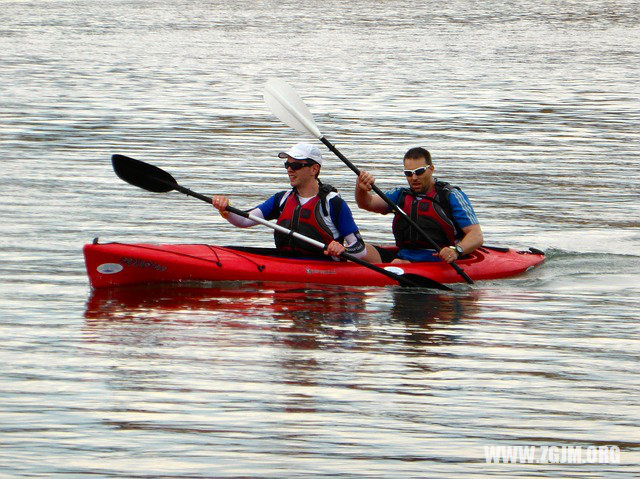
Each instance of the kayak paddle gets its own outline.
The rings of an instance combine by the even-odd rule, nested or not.
[[[153,165],[123,155],[115,154],[112,158],[112,164],[116,175],[127,183],[152,192],[163,193],[175,190],[203,201],[212,204],[212,198],[200,194],[178,184],[171,174]],[[363,260],[344,251],[340,256],[346,259],[384,275],[397,281],[401,286],[430,288],[451,291],[447,286],[429,278],[415,274],[397,274]],[[321,250],[325,250],[325,244],[296,232],[228,205],[225,210],[294,237],[311,245]]]
[[[287,83],[281,79],[273,78],[266,83],[264,94],[265,101],[275,115],[285,124],[303,133],[307,133],[318,139],[353,171],[357,176],[361,171],[343,155],[331,142],[324,137],[318,128],[309,110],[295,90]],[[438,252],[440,247],[422,228],[384,194],[374,183],[371,188],[390,206],[395,213],[403,216]],[[468,284],[473,284],[473,280],[468,276],[460,266],[454,262],[449,263]]]

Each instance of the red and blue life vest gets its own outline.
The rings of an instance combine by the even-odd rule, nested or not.
[[[334,238],[333,234],[323,217],[327,212],[325,204],[327,194],[336,189],[328,185],[322,185],[319,194],[301,205],[295,190],[291,191],[282,206],[280,215],[276,224],[328,245],[334,239],[340,243],[344,238]],[[307,254],[312,253],[318,254],[319,250],[308,244],[295,238],[291,235],[274,230],[274,239],[277,250]]]
[[[398,198],[397,204],[434,241],[441,247],[453,245],[455,240],[462,236],[452,217],[449,199],[449,195],[454,187],[445,182],[436,181],[434,190],[426,195],[415,193],[412,189],[404,188]],[[398,248],[433,248],[432,244],[425,239],[422,234],[401,215],[397,214],[393,221],[392,229]]]

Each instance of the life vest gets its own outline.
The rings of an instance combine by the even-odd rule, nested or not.
[[[328,245],[333,239],[341,243],[343,238],[335,239],[323,216],[327,216],[326,197],[331,191],[338,191],[329,185],[321,184],[319,194],[301,205],[295,190],[290,191],[287,198],[281,206],[281,212],[276,224]],[[311,252],[317,254],[321,252],[304,241],[299,240],[288,234],[274,231],[274,237],[276,248],[283,251],[301,253],[307,255]]]
[[[432,240],[442,247],[454,244],[454,240],[462,236],[461,231],[456,225],[452,217],[449,199],[449,195],[454,187],[445,182],[436,181],[434,190],[430,194],[422,195],[417,194],[410,189],[404,187],[396,203],[411,219],[415,221],[422,230],[427,233]],[[397,246],[403,248],[433,248],[432,244],[414,227],[402,216],[402,215],[398,214],[394,217],[392,228]]]

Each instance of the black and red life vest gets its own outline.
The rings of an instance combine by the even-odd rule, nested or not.
[[[432,240],[442,247],[454,244],[455,239],[459,239],[462,235],[461,231],[456,225],[452,217],[449,199],[449,195],[454,187],[448,183],[436,180],[434,189],[426,195],[416,193],[411,189],[403,188],[396,204],[427,233]],[[397,247],[406,248],[433,248],[432,244],[425,239],[422,234],[398,213],[394,218],[392,228]]]
[[[334,238],[333,233],[324,219],[327,214],[326,197],[332,191],[338,191],[329,185],[322,184],[318,194],[303,205],[301,205],[295,190],[290,191],[287,198],[281,206],[281,212],[276,224],[328,245],[333,239],[341,243],[343,238]],[[322,254],[318,249],[285,233],[274,231],[274,238],[277,250],[307,254],[311,253]]]

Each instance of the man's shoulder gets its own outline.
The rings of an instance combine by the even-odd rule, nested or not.
[[[445,198],[449,200],[450,204],[453,201],[468,201],[467,197],[459,186],[450,183],[442,180],[436,179],[435,184],[436,192],[440,195],[444,195]]]
[[[271,217],[275,214],[277,215],[283,206],[284,201],[291,190],[283,190],[276,193],[269,197],[261,204],[257,207],[261,210],[265,217]]]
[[[345,200],[336,192],[330,192],[326,197],[326,201],[329,205],[330,209],[334,210],[341,210],[345,206],[349,207]]]
[[[405,187],[397,187],[385,193],[388,198],[395,202],[402,194],[407,193],[411,190]]]
[[[292,193],[291,189],[287,190],[282,190],[277,192],[270,197],[270,199],[276,202],[280,202],[286,198]]]
[[[448,193],[454,190],[461,190],[460,186],[454,185],[449,182],[437,179],[435,179],[434,183],[437,190],[444,191],[448,192]]]
[[[327,201],[333,200],[335,198],[344,201],[341,196],[337,191],[338,190],[332,190],[334,191],[330,191],[326,196]]]
[[[460,187],[454,187],[449,190],[449,197],[450,201],[465,202],[469,202],[469,200],[467,196]]]
[[[461,189],[457,188],[452,190],[449,196],[449,203],[453,212],[454,217],[456,221],[461,228],[474,224],[478,224],[479,222],[469,199]]]

